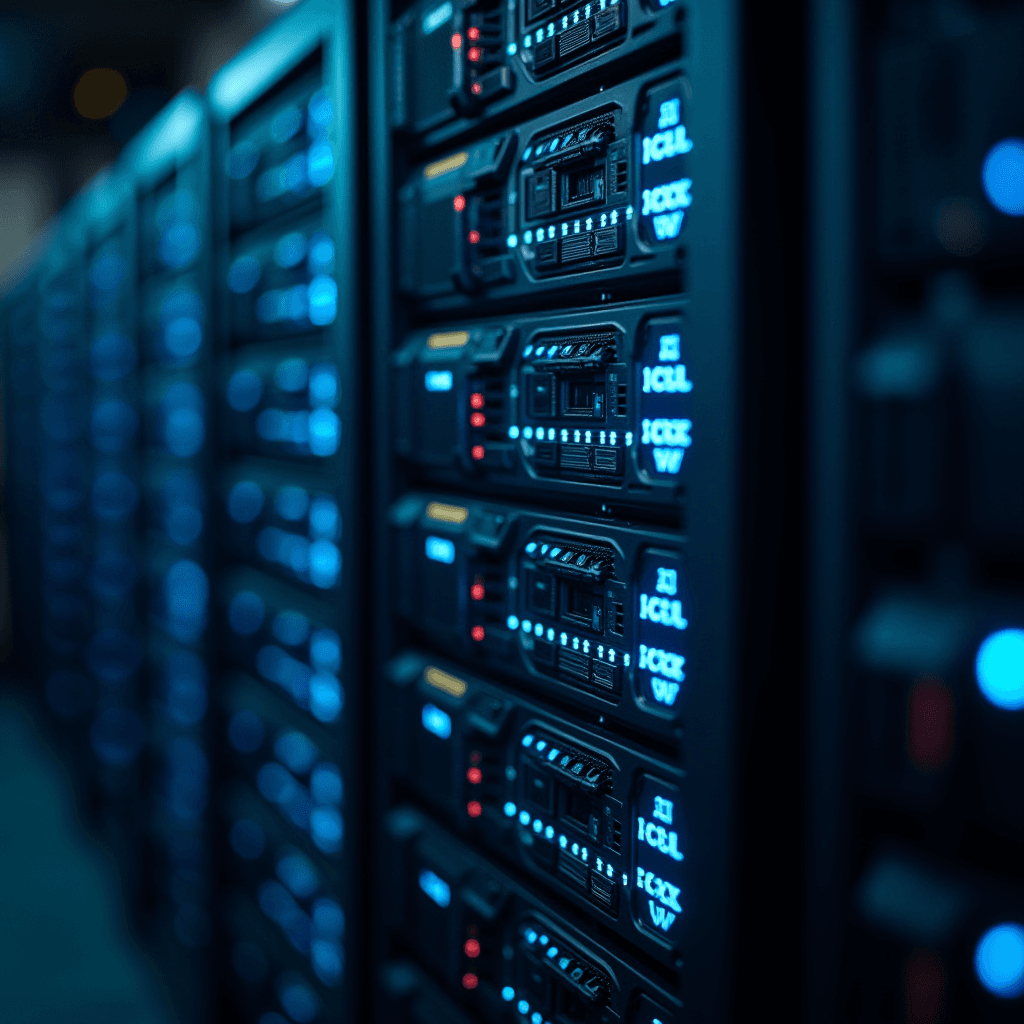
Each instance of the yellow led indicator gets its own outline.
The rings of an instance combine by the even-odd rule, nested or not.
[[[468,343],[469,331],[451,331],[449,332],[436,332],[430,335],[427,340],[428,349],[442,349],[459,348],[464,346]]]
[[[460,168],[468,162],[468,151],[462,151],[428,164],[423,171],[424,176],[428,181]]]
[[[428,666],[424,672],[424,679],[431,686],[455,698],[462,698],[468,689],[466,682],[433,666]]]
[[[468,517],[468,508],[432,501],[427,506],[426,513],[429,518],[442,522],[460,524],[465,522]]]

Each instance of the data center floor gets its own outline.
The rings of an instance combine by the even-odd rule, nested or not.
[[[165,1024],[169,1021],[148,968],[126,932],[113,869],[76,819],[72,785],[25,704],[0,680],[0,989],[4,1024]]]

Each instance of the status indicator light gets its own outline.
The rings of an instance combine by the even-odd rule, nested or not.
[[[483,408],[485,404],[485,399],[483,393],[475,392],[470,395],[470,402],[471,408],[478,410]]]
[[[476,767],[471,767],[467,772],[467,778],[470,783],[476,785],[481,783],[482,779],[482,772],[480,768]]]
[[[484,600],[485,590],[483,583],[476,583],[472,585],[470,593],[473,600],[478,601]]]
[[[482,813],[482,806],[480,802],[474,800],[467,803],[467,812],[470,817],[475,819],[480,817]]]
[[[478,244],[480,240],[480,235],[479,231],[474,229],[468,233],[468,240],[470,244]]]
[[[484,414],[480,412],[475,412],[471,414],[470,421],[471,425],[475,428],[479,428],[484,426],[486,422],[486,418]]]
[[[465,943],[463,947],[465,955],[470,958],[477,958],[480,954],[480,944],[478,940],[474,939],[468,939]]]
[[[468,50],[468,59],[472,62],[479,62],[481,58],[482,54],[480,47],[474,46]]]
[[[465,196],[460,194],[454,197],[453,204],[454,210],[459,213],[463,212],[466,206],[466,201]]]
[[[472,42],[476,42],[480,37],[480,32],[479,28],[474,26],[475,27],[470,27],[467,31],[467,38]]]
[[[454,33],[451,38],[451,44],[453,49],[457,50],[461,48],[462,44],[462,37],[460,33]]]
[[[462,984],[464,988],[470,991],[476,989],[479,983],[477,975],[471,972],[468,972],[462,976]]]
[[[474,641],[480,642],[484,639],[485,633],[485,628],[481,625],[477,625],[471,628],[471,636]]]
[[[483,445],[476,445],[471,448],[470,454],[472,458],[477,461],[484,459],[485,451]]]

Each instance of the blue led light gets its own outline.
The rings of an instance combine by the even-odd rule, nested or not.
[[[451,736],[452,725],[450,716],[432,703],[424,704],[421,715],[421,721],[423,726],[427,731],[440,738],[446,740]]]
[[[518,617],[511,613],[506,620],[506,624],[509,630],[516,631],[519,626],[519,621]]]
[[[340,421],[338,417],[332,410],[324,408],[318,408],[308,415],[308,441],[311,454],[321,457],[326,457],[332,455],[337,451],[341,429]]]
[[[1024,708],[1024,629],[1003,629],[989,635],[980,645],[975,662],[975,672],[979,689],[989,702],[1002,709],[1015,711]]]
[[[319,749],[313,741],[302,732],[291,730],[280,735],[274,745],[274,753],[292,772],[298,775],[306,774],[319,757]]]
[[[323,671],[313,674],[309,681],[309,699],[310,711],[318,721],[328,723],[336,721],[340,714],[344,703],[344,695],[337,677]]]
[[[168,630],[177,639],[190,643],[199,637],[205,625],[209,588],[209,584],[205,571],[195,562],[184,558],[173,564],[167,572],[164,581],[164,596]]]
[[[309,527],[311,536],[333,540],[337,537],[339,522],[339,512],[336,502],[332,499],[325,496],[319,496],[312,501],[309,513]]]
[[[986,931],[979,941],[975,950],[974,963],[976,974],[982,985],[991,993],[1001,998],[1012,999],[1024,994],[1024,925],[1007,922],[995,926]]]
[[[265,617],[265,607],[263,601],[256,593],[249,591],[239,591],[232,599],[229,605],[228,614],[229,623],[234,632],[244,636],[249,636],[255,634],[261,626]]]
[[[529,1012],[529,1003],[525,1000],[520,999],[517,1005],[517,1008],[520,1013],[524,1015]]]
[[[334,175],[334,155],[330,143],[323,141],[319,141],[310,146],[307,156],[306,172],[310,184],[316,187],[320,187],[328,183]]]
[[[335,248],[333,240],[327,234],[319,233],[311,236],[309,246],[308,266],[312,273],[324,272],[330,269],[335,257]]]
[[[517,809],[515,803],[509,801],[504,804],[504,813],[506,817],[515,817]]]
[[[1024,138],[1006,138],[995,144],[989,151],[984,160],[981,174],[983,189],[990,203],[999,211],[1010,216],[1024,216]]]
[[[425,372],[425,387],[428,392],[446,392],[451,390],[453,386],[453,375],[451,371],[447,370],[433,370]]]
[[[531,816],[529,812],[524,810],[519,813],[519,821],[524,827],[530,825]]]
[[[345,926],[345,915],[340,905],[334,900],[328,897],[319,897],[314,903],[312,909],[313,928],[320,935],[331,938],[339,938],[344,934]]]
[[[322,628],[314,632],[310,641],[310,661],[319,670],[338,672],[341,665],[341,645],[339,635],[333,630]]]
[[[509,438],[514,440],[518,438],[520,433],[519,426],[513,425],[508,428],[508,434]]]
[[[289,1016],[298,1024],[310,1024],[320,1011],[320,1000],[314,990],[303,982],[294,981],[282,987],[279,997],[282,1005]]]
[[[318,90],[310,99],[307,107],[309,123],[307,129],[310,135],[320,135],[329,127],[333,120],[334,116],[333,106],[329,98],[323,90]]]
[[[327,589],[335,585],[338,579],[341,567],[341,557],[340,552],[336,545],[327,539],[319,539],[310,544],[308,556],[310,579],[313,584],[322,589]]]
[[[264,500],[261,488],[254,481],[241,481],[236,483],[229,493],[227,505],[229,515],[234,521],[245,524],[253,522],[259,515],[262,510]]]
[[[428,559],[445,564],[453,564],[455,560],[455,545],[451,540],[431,535],[426,537],[425,544],[425,552]]]
[[[332,807],[317,807],[310,812],[310,831],[315,845],[324,853],[335,853],[340,850],[343,838],[343,824],[341,816],[338,810]]]
[[[240,257],[233,261],[228,272],[227,282],[229,290],[236,294],[246,294],[252,291],[258,282],[261,274],[261,267],[259,262],[252,254]]]
[[[173,224],[164,231],[158,243],[158,253],[165,266],[178,271],[189,265],[198,253],[200,244],[200,238],[198,230],[194,224],[186,221]]]
[[[305,236],[300,232],[290,232],[279,239],[274,248],[274,260],[278,266],[285,269],[295,267],[305,259],[307,250],[307,242]]]
[[[419,876],[419,887],[433,902],[443,909],[449,907],[451,900],[451,891],[449,885],[431,870],[423,869]]]
[[[507,1002],[511,1002],[514,998],[515,994],[514,989],[510,986],[504,986],[501,991],[502,999]]]
[[[167,414],[164,426],[164,440],[169,453],[180,458],[189,458],[195,456],[201,449],[205,440],[205,426],[202,414],[194,408],[174,408]]]
[[[177,358],[186,358],[196,353],[202,344],[202,330],[198,321],[192,317],[177,317],[169,322],[164,329],[164,345],[169,354]]]
[[[336,282],[330,277],[326,275],[318,275],[308,284],[308,301],[309,319],[315,326],[325,326],[333,322],[337,315],[337,307],[338,291]]]
[[[316,869],[308,857],[298,851],[287,855],[280,860],[276,867],[277,874],[280,879],[294,895],[301,899],[308,899],[315,894],[320,885],[319,877]]]
[[[521,742],[523,747],[529,747],[533,744],[534,740],[533,734],[528,734],[524,736]]]
[[[310,775],[310,788],[314,801],[319,804],[330,805],[340,805],[343,795],[343,784],[340,770],[337,765],[329,762],[321,762],[314,767]]]
[[[245,412],[253,410],[259,403],[262,393],[263,385],[260,376],[252,370],[244,369],[235,372],[229,380],[226,391],[226,395],[229,406],[236,411]]]
[[[316,365],[311,369],[309,381],[309,398],[311,406],[331,406],[336,402],[338,393],[338,382],[336,369],[332,364],[321,363]]]

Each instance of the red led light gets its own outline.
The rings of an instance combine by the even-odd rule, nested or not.
[[[486,419],[483,413],[477,412],[471,413],[470,422],[474,428],[479,428],[485,426]]]
[[[480,768],[476,767],[471,767],[467,772],[467,778],[470,783],[474,785],[480,784],[482,780],[482,772]]]
[[[481,82],[474,82],[471,86],[471,92],[475,95],[480,95],[483,90]]]
[[[471,630],[471,636],[474,641],[479,642],[483,640],[485,635],[485,631],[483,625],[476,625]]]
[[[472,764],[479,764],[482,759],[482,755],[480,751],[473,751],[470,756],[470,760]]]
[[[475,230],[471,230],[468,235],[468,240],[471,244],[475,244],[479,243],[480,239],[480,235],[479,231]]]
[[[465,197],[461,194],[454,197],[453,205],[456,212],[461,212],[465,209],[466,203]]]
[[[482,812],[482,806],[480,802],[474,800],[467,803],[467,813],[472,818],[477,818],[481,816]]]
[[[474,939],[468,939],[464,945],[464,952],[467,957],[472,958],[477,958],[480,953],[480,944],[478,940]]]
[[[473,46],[468,51],[468,59],[472,62],[479,62],[481,58],[482,52],[479,46]]]
[[[469,40],[474,42],[478,40],[480,36],[480,31],[478,27],[470,27],[467,31],[467,36]]]
[[[484,394],[477,392],[471,394],[470,399],[470,404],[473,409],[482,409],[485,403]]]
[[[461,48],[462,42],[462,38],[460,33],[454,33],[451,38],[451,44],[453,49],[457,50]]]
[[[916,680],[911,688],[908,700],[906,745],[909,760],[916,769],[923,772],[937,771],[943,768],[953,753],[955,710],[952,691],[942,680],[935,678],[924,678]]]
[[[476,445],[471,448],[470,453],[472,458],[477,461],[482,460],[485,454],[484,446],[480,445]]]
[[[483,584],[477,583],[471,586],[471,596],[474,601],[482,601],[485,595],[485,589]]]
[[[465,989],[472,990],[478,986],[478,978],[474,973],[468,972],[462,976],[462,984]]]

